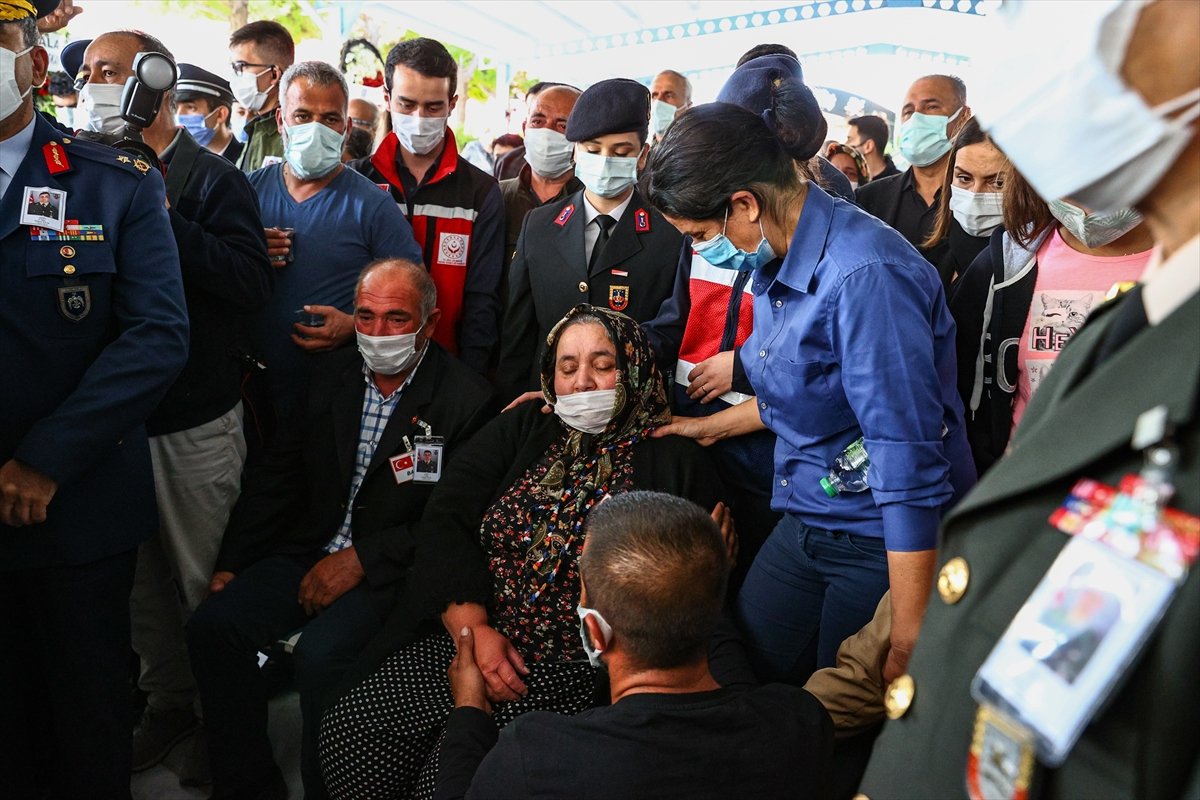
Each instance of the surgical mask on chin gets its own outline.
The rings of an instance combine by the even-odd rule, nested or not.
[[[1051,215],[1057,220],[1080,242],[1089,249],[1095,249],[1115,241],[1139,225],[1143,220],[1142,214],[1133,209],[1123,209],[1107,214],[1088,213],[1073,204],[1056,199],[1048,204]]]
[[[901,123],[899,135],[899,148],[902,155],[914,166],[923,167],[934,163],[950,151],[951,145],[947,132],[948,125],[962,114],[962,107],[951,116],[930,115],[914,112],[909,119]]]
[[[252,73],[244,70],[240,74],[234,75],[230,82],[231,90],[235,98],[247,111],[247,116],[254,116],[262,109],[266,102],[271,87],[262,91],[258,90],[258,78],[272,69],[268,67],[257,73]]]
[[[576,611],[580,621],[580,634],[582,645],[591,666],[598,668],[603,666],[600,656],[607,647],[613,635],[612,628],[598,611],[578,605]],[[595,619],[605,638],[602,649],[596,649],[584,622],[589,616]]]
[[[616,389],[577,392],[558,396],[554,404],[554,412],[568,427],[590,434],[598,434],[604,431],[613,418],[615,411]]]
[[[421,351],[416,350],[416,333],[402,334],[390,336],[371,336],[355,330],[357,345],[367,367],[373,372],[384,375],[396,375],[412,367],[420,357]]]
[[[34,48],[30,47],[22,51],[16,52],[0,47],[0,77],[0,101],[0,120],[6,119],[14,114],[20,107],[24,98],[30,94],[32,86],[21,92],[16,81],[15,70],[16,59],[30,52]]]
[[[392,127],[401,145],[407,150],[418,155],[426,155],[438,147],[444,139],[448,117],[420,117],[415,115],[391,112]]]
[[[176,125],[185,129],[196,141],[201,147],[206,147],[215,137],[215,129],[206,127],[205,121],[216,112],[215,110],[206,116],[200,113],[186,114],[175,114]]]
[[[551,128],[527,128],[524,139],[525,159],[533,171],[542,178],[551,179],[560,177],[572,168],[574,147],[563,134]]]
[[[607,157],[597,154],[580,151],[576,155],[575,165],[576,175],[589,191],[603,198],[613,198],[619,196],[635,184],[637,177],[637,157]]]
[[[759,223],[761,239],[755,253],[751,254],[737,248],[725,234],[728,217],[728,208],[721,234],[703,242],[693,243],[693,250],[713,267],[741,272],[754,270],[774,260],[777,256],[763,232],[761,218]]]
[[[111,134],[118,134],[125,128],[125,120],[121,118],[120,107],[123,85],[86,83],[78,93],[77,105],[86,114],[87,120],[82,130]]]
[[[341,164],[341,156],[345,133],[335,131],[319,122],[311,122],[284,128],[284,157],[288,165],[297,177],[303,180],[319,178],[329,173]]]
[[[651,103],[651,116],[650,121],[652,132],[658,136],[662,136],[675,119],[675,115],[678,110],[675,106],[660,100],[653,100]]]
[[[1047,4],[1038,3],[1006,4],[999,19],[1026,43],[1017,59],[1014,53],[997,53],[998,60],[982,72],[995,82],[980,89],[989,99],[979,107],[985,109],[984,127],[1040,196],[1052,199],[1071,198],[1099,215],[1132,208],[1160,182],[1196,133],[1190,124],[1200,116],[1200,87],[1152,108],[1119,78],[1119,72],[1144,2],[1079,4],[1074,10],[1072,36],[1064,41]],[[1049,58],[1033,67],[1026,53],[1045,50]]]
[[[949,207],[955,219],[965,232],[974,237],[986,237],[1003,224],[1003,195],[999,192],[982,192],[978,193],[953,185]]]

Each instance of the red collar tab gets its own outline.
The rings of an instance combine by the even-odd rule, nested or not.
[[[391,132],[383,139],[370,162],[387,180],[391,187],[403,194],[403,186],[397,170],[396,162],[399,145],[395,132]],[[435,173],[425,185],[433,184],[450,175],[456,171],[459,157],[456,141],[452,130],[448,127],[445,134],[445,145]]]
[[[650,221],[648,213],[645,209],[639,208],[635,213],[635,228],[638,233],[650,232]]]
[[[567,223],[573,215],[575,211],[575,205],[571,203],[564,207],[558,216],[555,220],[555,224],[561,227]]]
[[[49,174],[55,175],[70,171],[72,168],[65,151],[58,141],[53,140],[44,145],[43,152]]]

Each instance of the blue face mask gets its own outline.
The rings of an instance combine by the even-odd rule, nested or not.
[[[340,164],[345,133],[335,131],[319,122],[311,122],[285,128],[284,143],[284,157],[295,175],[303,181],[318,178],[328,174]]]
[[[205,125],[206,119],[217,111],[213,111],[208,116],[199,113],[189,114],[175,114],[176,124],[186,130],[197,142],[200,146],[205,147],[212,141],[215,135],[215,129],[209,128]]]
[[[751,271],[761,267],[777,257],[770,244],[763,233],[761,219],[759,223],[762,238],[754,254],[740,250],[724,235],[728,217],[727,209],[722,233],[706,241],[693,244],[693,250],[713,267],[738,271]]]
[[[962,113],[962,108],[950,116],[930,115],[914,112],[909,119],[901,124],[899,134],[899,150],[906,160],[915,166],[922,167],[935,163],[950,150],[951,144],[947,134],[947,125]]]

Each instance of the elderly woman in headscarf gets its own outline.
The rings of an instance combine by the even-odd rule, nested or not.
[[[416,532],[420,542],[409,591],[383,633],[394,653],[325,715],[319,740],[325,780],[334,798],[430,797],[436,775],[438,736],[453,704],[445,672],[455,653],[455,637],[464,626],[472,629],[475,660],[483,672],[498,726],[534,709],[574,714],[594,704],[595,675],[580,639],[578,557],[585,544],[587,514],[608,495],[636,489],[657,489],[713,507],[721,491],[704,449],[687,439],[654,439],[648,434],[670,420],[664,384],[644,335],[628,316],[579,304],[550,332],[541,371],[541,389],[554,414],[545,413],[541,403],[526,403],[492,421],[460,454],[438,485]],[[418,621],[439,617],[444,628],[415,639]]]

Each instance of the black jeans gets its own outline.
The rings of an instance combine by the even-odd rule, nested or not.
[[[314,746],[326,695],[382,625],[362,582],[315,617],[309,617],[297,601],[299,583],[323,553],[309,557],[271,556],[239,573],[222,591],[209,597],[193,615],[187,626],[189,653],[202,704],[211,765],[214,798],[247,796],[269,785],[278,777],[267,729],[267,688],[258,666],[257,652],[302,626],[304,631],[293,653],[295,678],[300,697],[303,722],[301,765],[307,799],[326,797]]]
[[[131,649],[129,603],[136,562],[136,549],[87,564],[0,572],[0,798],[130,799],[131,736],[132,720],[130,685]],[[37,527],[19,532],[7,530],[6,535],[37,536]]]

